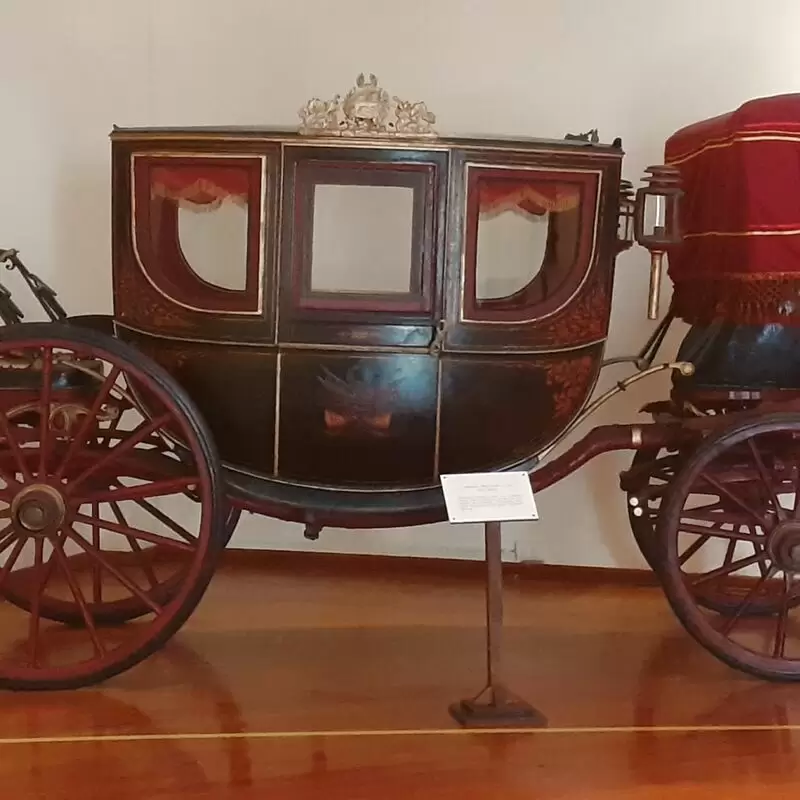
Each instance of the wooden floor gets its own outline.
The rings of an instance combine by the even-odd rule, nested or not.
[[[309,565],[306,570],[225,568],[216,578],[197,614],[163,652],[101,688],[61,694],[4,694],[0,716],[0,798],[107,798],[111,800],[193,798],[366,800],[503,798],[507,800],[602,798],[745,798],[789,796],[800,788],[800,686],[767,685],[733,672],[698,648],[676,624],[658,590],[644,587],[586,587],[520,579],[509,582],[506,605],[508,670],[511,686],[548,716],[550,728],[536,732],[462,733],[448,717],[447,704],[481,689],[483,673],[483,596],[480,582],[471,578],[334,574]]]

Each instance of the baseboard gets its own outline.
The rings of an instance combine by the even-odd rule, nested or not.
[[[352,579],[363,577],[405,578],[420,577],[436,579],[482,581],[485,575],[485,562],[476,560],[361,554],[313,552],[305,551],[227,548],[221,557],[221,566],[231,569],[262,570],[266,572],[286,572],[295,575],[318,576],[340,575]],[[517,581],[530,581],[556,583],[561,585],[606,586],[655,586],[659,584],[651,571],[635,569],[511,562],[504,564],[504,574],[508,582]],[[139,564],[139,556],[132,552],[116,552],[114,560],[116,565],[135,569]],[[70,557],[72,569],[89,569],[94,562],[85,553]],[[14,572],[14,580],[18,581],[33,573],[33,567],[27,567]],[[156,552],[155,561],[172,561],[171,553]]]
[[[360,554],[325,553],[302,551],[227,548],[222,561],[228,567],[287,571],[297,574],[339,574],[349,576],[419,576],[449,578],[482,579],[485,569],[484,562],[472,560]],[[514,562],[504,564],[504,574],[510,579],[543,581],[564,584],[602,586],[655,586],[659,583],[651,571],[642,569],[563,565],[552,565],[532,562],[524,563]]]

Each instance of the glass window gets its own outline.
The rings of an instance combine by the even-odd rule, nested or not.
[[[478,167],[469,170],[467,202],[464,315],[467,319],[523,321],[540,315],[569,294],[590,267],[593,248],[597,174],[552,173],[541,170],[512,170]]]
[[[311,274],[311,292],[399,293],[407,294],[413,291],[412,281],[414,192],[411,187],[389,186],[317,184],[314,193],[313,234]]]
[[[261,207],[262,159],[189,156],[134,156],[134,214],[135,238],[140,264],[152,282],[173,301],[201,310],[256,312],[260,303],[259,280],[262,266]]]

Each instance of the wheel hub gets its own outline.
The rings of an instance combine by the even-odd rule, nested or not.
[[[19,531],[29,535],[46,535],[59,529],[65,519],[66,505],[60,492],[51,486],[44,484],[35,484],[22,489],[13,500],[11,508],[11,519]]]
[[[783,571],[792,573],[800,572],[800,522],[791,522],[779,523],[769,536],[769,542],[768,546],[769,552],[776,566]]]

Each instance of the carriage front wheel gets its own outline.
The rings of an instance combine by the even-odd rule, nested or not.
[[[20,325],[0,331],[0,595],[6,602],[0,604],[0,686],[12,689],[68,689],[96,683],[130,668],[157,650],[181,627],[201,599],[227,539],[225,502],[219,460],[209,431],[189,397],[165,371],[135,349],[108,336],[73,326],[46,323]]]
[[[662,586],[674,611],[688,632],[711,653],[736,668],[766,679],[800,680],[800,540],[800,414],[778,413],[736,423],[711,436],[682,464],[662,503],[658,517],[655,546],[661,550],[658,556]],[[722,615],[698,600],[709,592],[726,597],[730,603]]]

